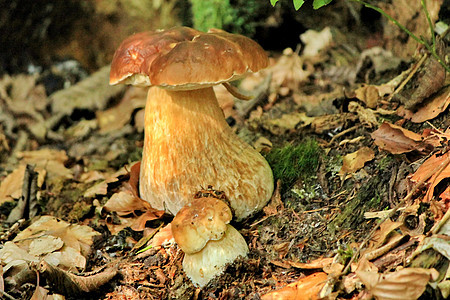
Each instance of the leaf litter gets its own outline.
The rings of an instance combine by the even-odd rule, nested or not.
[[[305,48],[289,49],[271,56],[271,66],[261,74],[241,80],[241,87],[256,94],[256,100],[246,107],[224,93],[219,98],[227,116],[237,121],[233,128],[243,139],[256,146],[265,154],[301,143],[307,138],[313,138],[321,148],[319,163],[313,174],[288,180],[280,175],[273,199],[260,213],[236,226],[249,244],[249,257],[229,265],[224,273],[201,290],[194,287],[181,269],[183,254],[171,237],[170,216],[152,208],[139,197],[138,187],[140,150],[142,146],[142,111],[145,101],[145,90],[107,86],[108,65],[72,86],[47,96],[36,75],[4,76],[0,81],[0,103],[4,113],[0,118],[0,200],[2,221],[23,196],[25,167],[33,164],[37,173],[39,217],[2,226],[0,258],[2,268],[0,290],[19,298],[31,295],[22,285],[31,283],[35,288],[33,298],[61,294],[68,298],[72,295],[93,296],[103,299],[175,298],[186,299],[297,299],[327,297],[331,299],[364,297],[370,295],[379,299],[416,299],[423,294],[449,296],[449,233],[450,179],[448,147],[450,125],[444,116],[448,111],[448,88],[441,77],[430,89],[413,89],[418,85],[427,86],[433,72],[441,76],[441,72],[429,58],[417,59],[406,73],[400,66],[404,60],[379,47],[362,50],[353,49],[337,30],[327,27],[321,31],[310,31],[300,37]],[[400,47],[389,37],[395,54]],[[409,12],[399,17],[408,19]]]

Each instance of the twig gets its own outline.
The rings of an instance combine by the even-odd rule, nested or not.
[[[327,144],[330,144],[339,137],[340,137],[346,134],[359,128],[360,127],[359,123],[358,125],[356,125],[352,127],[348,128],[333,136],[329,143]]]
[[[0,289],[0,294],[5,297],[11,300],[17,300],[17,299],[13,297],[4,291],[1,291]]]
[[[390,218],[397,212],[400,207],[404,205],[406,201],[410,200],[411,198],[418,189],[420,187],[431,177],[436,174],[438,175],[449,165],[450,161],[450,154],[449,157],[437,167],[431,170],[419,181],[415,184],[410,192],[393,208],[389,214],[384,217],[381,221],[377,223],[360,245],[358,249],[354,254],[342,272],[342,274],[346,274],[349,270],[352,264],[359,255],[361,251],[372,237],[381,224],[385,222],[386,220]]]
[[[404,79],[401,83],[396,89],[388,98],[389,102],[393,97],[393,96],[400,92],[404,87],[417,72],[418,70],[423,64],[428,56],[429,55],[425,53],[421,58],[419,61],[413,68],[408,75],[406,79]]]
[[[29,217],[30,218],[35,216],[37,211],[36,204],[37,182],[38,173],[34,171],[34,166],[28,164],[25,169],[22,188],[22,195],[17,205],[10,213],[6,221],[8,223],[13,223],[25,217]]]

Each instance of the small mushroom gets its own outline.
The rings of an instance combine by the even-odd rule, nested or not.
[[[232,214],[230,209],[223,201],[210,197],[206,198],[198,198],[189,203],[181,209],[172,221],[172,234],[176,242],[185,254],[183,261],[183,268],[186,274],[196,286],[204,287],[210,280],[219,275],[224,271],[226,264],[231,263],[240,256],[245,257],[249,250],[246,242],[242,236],[235,228],[228,224],[232,218]]]
[[[239,138],[227,124],[214,92],[212,86],[241,78],[249,73],[258,71],[268,65],[268,57],[262,48],[255,42],[241,35],[227,33],[221,30],[213,29],[206,33],[185,27],[180,27],[167,30],[139,33],[127,38],[117,50],[113,58],[110,75],[110,84],[123,83],[150,87],[147,98],[144,129],[145,134],[139,186],[141,197],[150,203],[154,208],[164,210],[175,215],[193,196],[200,188],[209,186],[225,192],[235,213],[237,220],[242,220],[262,208],[269,200],[274,188],[272,172],[266,160],[255,150]]]

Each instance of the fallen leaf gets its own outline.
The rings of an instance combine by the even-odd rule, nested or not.
[[[275,65],[271,66],[268,71],[272,73],[271,90],[277,90],[281,87],[287,87],[293,90],[298,90],[299,84],[307,80],[312,71],[312,66],[310,67],[306,63],[306,70],[305,68],[303,59],[295,52],[290,48],[288,48],[283,51],[283,55],[279,58]]]
[[[366,126],[370,128],[377,126],[378,126],[379,122],[378,124],[377,118],[374,111],[372,109],[363,107],[363,106],[358,103],[354,101],[351,101],[348,108],[350,112],[356,112],[361,123]]]
[[[22,191],[22,187],[24,174],[26,165],[21,165],[5,177],[3,181],[0,184],[0,204],[14,200],[20,198]]]
[[[65,167],[64,163],[68,160],[68,156],[64,150],[59,150],[44,148],[39,150],[33,151],[25,151],[19,152],[17,156],[21,161],[21,163],[30,164],[34,164],[36,167],[36,169],[43,169],[47,171],[47,175],[50,179],[55,178],[63,177],[69,179],[73,177],[73,174],[71,170]]]
[[[352,174],[362,168],[366,162],[371,161],[375,156],[374,151],[367,147],[364,147],[354,152],[349,154],[348,154],[343,157],[343,164],[339,172],[340,177],[344,177],[348,174]]]
[[[101,286],[110,281],[117,273],[117,267],[109,267],[101,272],[86,276],[76,275],[60,268],[54,266],[45,261],[42,261],[34,267],[43,275],[56,291],[65,295],[78,295],[84,292],[85,293],[95,291]]]
[[[303,112],[300,113],[296,112],[294,113],[290,113],[284,114],[281,118],[268,120],[266,124],[263,124],[263,127],[267,128],[270,132],[276,135],[280,135],[286,133],[287,131],[295,129],[299,127],[303,127],[307,126],[313,122],[314,118],[308,116]]]
[[[385,122],[378,128],[378,129],[371,134],[371,136],[374,140],[375,144],[381,149],[389,152],[393,154],[399,154],[416,150],[423,151],[432,145],[422,142],[423,139],[421,135],[405,129],[399,126]]]
[[[279,290],[271,292],[262,296],[261,299],[264,300],[278,299],[279,300],[289,299],[302,300],[308,300],[319,299],[318,294],[326,282],[328,275],[322,272],[319,272],[305,277],[284,287]]]
[[[427,101],[425,105],[420,108],[416,112],[412,114],[411,121],[415,123],[422,123],[428,120],[433,119],[446,110],[450,103],[450,86],[446,86],[448,87],[442,89],[438,94],[431,99],[431,101]]]
[[[109,176],[104,180],[96,184],[84,192],[83,196],[87,198],[93,197],[97,195],[106,195],[108,191],[108,184],[111,183],[116,182],[118,181],[120,176],[123,176],[128,174],[127,168],[123,167],[116,172]]]
[[[334,259],[335,258],[319,258],[307,263],[304,263],[288,261],[287,261],[292,267],[302,269],[322,269],[332,264]]]
[[[410,178],[411,181],[415,183],[423,180],[431,174],[434,174],[427,181],[429,185],[424,201],[429,202],[434,196],[435,187],[442,181],[450,177],[450,165],[447,163],[450,159],[450,152],[440,155],[437,153],[427,159],[416,171]],[[443,164],[447,164],[441,172],[437,173],[432,171],[437,169]]]
[[[45,254],[47,254],[60,249],[63,247],[64,243],[61,238],[52,236],[44,236],[39,238],[38,238],[31,241],[28,252],[32,255],[39,256]]]
[[[135,109],[142,108],[145,106],[147,90],[142,88],[137,87],[133,87],[128,89],[119,104],[111,108],[104,111],[97,111],[96,116],[100,129],[100,133],[106,133],[111,132],[117,130],[121,128],[130,121],[132,114]]]
[[[169,243],[172,241],[174,241],[171,228],[171,223],[168,224],[168,225],[164,227],[155,234],[152,239],[151,244],[152,247],[161,246],[165,244]]]
[[[440,274],[434,269],[412,268],[405,268],[398,271],[389,273],[381,274],[374,272],[356,271],[356,274],[366,286],[367,290],[375,297],[380,300],[410,300],[408,299],[414,300],[420,297],[423,293],[429,281],[435,281]]]
[[[379,98],[380,100],[380,95],[378,90],[376,86],[372,85],[365,85],[355,90],[355,94],[358,99],[365,103],[367,107],[371,108],[375,108],[377,105]]]
[[[64,243],[64,247],[70,247],[74,249],[79,253],[84,256],[88,255],[93,241],[93,237],[100,234],[92,229],[91,227],[82,225],[71,224],[51,216],[42,216],[34,222],[28,227],[16,236],[13,241],[20,247],[29,250],[34,240],[46,237],[52,237],[61,239]],[[71,265],[65,267],[69,268],[74,267]]]

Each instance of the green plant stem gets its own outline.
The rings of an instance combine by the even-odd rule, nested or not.
[[[434,27],[431,21],[431,19],[427,8],[426,1],[427,0],[421,0],[421,4],[426,16],[429,26],[431,34],[432,40],[432,47],[435,52],[436,50],[436,41],[434,31]]]
[[[384,11],[382,9],[372,5],[362,0],[350,0],[361,4],[380,13],[380,14],[384,16],[392,22],[398,27],[419,43],[425,46],[427,49],[444,68],[448,72],[450,73],[450,67],[446,65],[446,64],[439,56],[436,51],[434,34],[433,29],[425,3],[423,3],[426,14],[429,21],[430,27],[432,32],[433,42],[433,47],[424,40],[418,37],[395,19],[389,15]],[[425,0],[421,0],[422,2]]]

